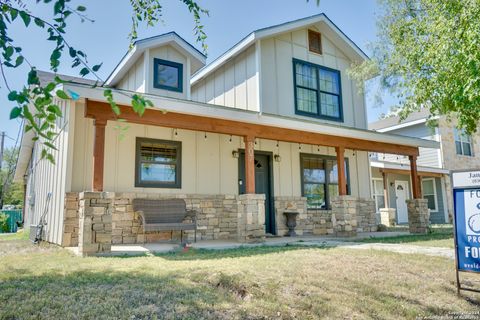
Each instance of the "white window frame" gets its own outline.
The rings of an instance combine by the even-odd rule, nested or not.
[[[436,188],[436,182],[435,178],[423,178],[422,181],[422,192],[424,189],[423,186],[423,182],[426,181],[432,181],[433,187],[433,194],[426,194],[423,192],[422,193],[424,194],[421,196],[429,195],[433,195],[434,197],[434,199],[435,209],[430,209],[430,212],[438,212],[438,196]]]
[[[389,205],[386,202],[387,200],[383,191],[383,178],[372,178],[372,194],[375,202],[376,212],[379,213],[380,208],[378,207],[378,203],[376,198],[377,196],[381,196],[384,197],[384,201],[385,205]],[[376,193],[375,186],[375,181],[380,181],[382,184],[382,194]]]
[[[456,143],[456,142],[460,142],[461,150],[461,154],[458,154],[456,150],[456,146],[455,144],[455,152],[458,155],[469,157],[474,157],[473,142],[471,135],[466,134],[464,130],[461,130],[457,128],[454,128],[454,139],[456,145]],[[463,143],[468,143],[470,146],[470,155],[465,154],[463,147]]]

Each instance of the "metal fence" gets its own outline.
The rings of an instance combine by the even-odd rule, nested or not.
[[[17,228],[18,226],[17,222],[21,222],[22,220],[22,211],[21,209],[19,210],[0,210],[0,213],[3,213],[7,215],[7,220],[8,230],[7,232],[13,233],[17,232]],[[0,233],[4,232],[0,228]]]

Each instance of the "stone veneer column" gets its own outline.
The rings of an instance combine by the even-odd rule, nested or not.
[[[388,227],[392,226],[396,224],[395,221],[396,221],[395,217],[396,213],[396,209],[394,208],[381,208],[379,209],[380,213],[380,224],[382,224]]]
[[[93,255],[97,253],[105,253],[110,252],[112,239],[112,221],[113,201],[115,194],[110,192],[81,192],[79,196],[79,241],[78,245],[79,253],[83,256]]]
[[[409,228],[410,233],[425,234],[428,232],[429,224],[430,212],[428,208],[428,199],[412,199],[410,200],[406,200],[408,210],[408,214]]]
[[[344,195],[342,196],[338,196],[331,200],[332,212],[332,220],[334,232],[335,236],[343,237],[347,237],[356,236],[357,228],[358,200],[356,197],[348,195]]]
[[[238,223],[237,227],[238,229],[237,238],[239,242],[260,242],[265,240],[265,194],[245,194],[238,197]]]

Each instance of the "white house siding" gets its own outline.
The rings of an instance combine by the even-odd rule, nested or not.
[[[232,156],[232,151],[245,148],[241,137],[233,136],[230,143],[230,136],[226,135],[207,133],[207,140],[204,133],[186,130],[178,130],[176,136],[173,129],[151,126],[131,124],[123,139],[119,136],[119,132],[115,129],[116,123],[108,122],[106,130],[105,153],[104,191],[124,192],[208,194],[238,194],[238,160]],[[182,141],[182,189],[148,188],[134,188],[135,168],[135,149],[136,137],[142,137]],[[301,196],[300,173],[300,153],[311,153],[335,156],[334,148],[321,147],[280,142],[277,149],[276,141],[257,139],[256,150],[272,152],[281,156],[281,162],[273,162],[274,182],[274,192],[276,196]],[[93,126],[92,120],[81,117],[84,105],[78,104],[77,108],[76,131],[74,149],[74,165],[72,185],[72,191],[90,190],[92,178]],[[349,160],[351,188],[352,195],[366,198],[370,197],[369,166],[367,153],[347,151],[346,156]]]
[[[45,232],[47,241],[58,244],[62,243],[63,226],[64,204],[65,192],[69,191],[72,179],[73,149],[68,147],[73,145],[74,137],[74,130],[71,121],[74,117],[73,115],[74,109],[69,106],[73,103],[62,100],[56,102],[61,109],[64,116],[58,119],[55,125],[55,130],[59,133],[53,143],[59,151],[52,151],[55,161],[55,165],[45,159],[41,159],[41,154],[43,146],[39,142],[35,143],[31,161],[31,168],[29,171],[29,187],[27,191],[27,200],[26,227],[29,228],[31,224],[36,225],[40,222],[40,218],[46,208],[48,192],[52,194],[50,201],[47,208]]]
[[[328,121],[319,119],[318,121],[359,128],[366,129],[367,123],[364,96],[360,94],[354,81],[347,76],[346,71],[352,63],[322,31],[323,26],[319,25],[309,28],[313,30],[317,29],[322,35],[322,42],[323,54],[316,54],[308,51],[308,28],[286,33],[270,38],[261,40],[260,50],[261,54],[261,107],[263,112],[288,116],[311,120],[315,118],[299,116],[295,114],[293,70],[292,60],[294,58],[338,70],[341,74],[342,97],[344,118],[343,122]]]
[[[190,97],[190,59],[173,47],[169,45],[163,46],[151,49],[147,49],[145,53],[140,56],[128,72],[119,83],[116,88],[120,89],[160,95],[174,98],[187,99]],[[183,65],[183,87],[182,92],[178,92],[154,88],[153,86],[154,72],[154,58],[175,62]]]
[[[431,140],[439,141],[438,135],[435,133],[435,129],[433,129],[425,125],[425,123],[423,123],[410,126],[391,131],[388,133],[396,134],[404,136],[420,138],[424,139]],[[419,155],[417,159],[417,165],[422,166],[429,167],[442,168],[441,155],[441,149],[425,148],[419,148]],[[390,154],[379,154],[378,159],[382,161],[402,163],[409,165],[409,161],[408,157],[404,157],[396,155]]]
[[[122,79],[117,86],[118,89],[127,90],[132,91],[145,92],[144,56],[143,53],[127,73]]]
[[[252,45],[234,59],[226,63],[212,74],[196,83],[192,88],[192,100],[235,108],[247,110],[259,111],[258,98],[258,91],[256,55],[255,46]]]

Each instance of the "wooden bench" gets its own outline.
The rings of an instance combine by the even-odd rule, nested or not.
[[[133,199],[133,207],[136,212],[137,210],[142,218],[142,224],[144,232],[155,231],[172,231],[195,230],[195,237],[194,241],[196,242],[196,212],[193,210],[187,210],[185,201],[182,199],[167,199],[163,200],[151,199]],[[185,222],[186,218],[190,218],[192,222]],[[181,241],[183,244],[183,232],[181,232]]]

